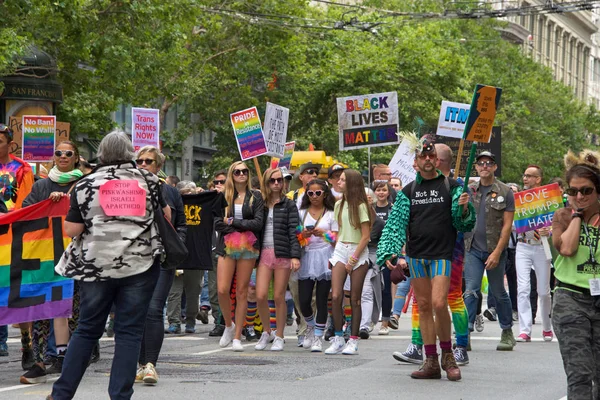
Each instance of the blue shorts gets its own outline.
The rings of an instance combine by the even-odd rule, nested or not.
[[[443,276],[450,277],[451,273],[451,260],[446,260],[442,259],[438,260],[418,259],[406,257],[406,261],[409,267],[411,276],[413,278],[427,278],[431,279],[436,276]]]

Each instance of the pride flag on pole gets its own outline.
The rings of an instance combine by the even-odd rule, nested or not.
[[[544,227],[551,226],[554,213],[559,209],[563,207],[562,195],[558,183],[548,185],[515,193],[515,208],[514,225],[517,233],[522,233]]]
[[[55,204],[49,199],[31,206],[0,216],[0,325],[71,316],[74,282],[55,273],[54,268],[71,239],[63,233],[63,222],[69,208],[69,198],[65,197]]]

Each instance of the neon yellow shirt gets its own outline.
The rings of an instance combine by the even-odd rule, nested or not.
[[[341,223],[337,240],[342,242],[359,244],[361,237],[361,229],[354,228],[350,223],[350,219],[348,211],[348,204],[346,201],[342,210],[341,211]],[[359,207],[359,215],[360,223],[369,222],[369,212],[366,204],[362,203]],[[334,218],[337,222],[340,209],[341,199],[336,202],[334,210]]]

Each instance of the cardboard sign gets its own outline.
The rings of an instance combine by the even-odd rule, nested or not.
[[[252,107],[247,109],[230,114],[230,118],[242,161],[263,155],[267,153],[267,149],[259,115],[256,107]]]
[[[544,227],[551,226],[554,213],[559,209],[563,207],[563,199],[558,183],[552,184],[522,191],[514,194],[515,200],[515,206],[514,225],[517,233],[521,233],[537,229]]]
[[[411,150],[406,141],[402,141],[389,165],[393,177],[400,178],[403,186],[405,186],[416,178],[416,172],[413,166],[415,157],[415,152]]]
[[[21,158],[22,152],[23,139],[22,132],[22,120],[15,117],[9,117],[9,127],[13,132],[13,140],[9,146],[9,153]],[[64,141],[70,140],[70,123],[57,121],[56,123],[55,140],[55,145],[57,146]]]
[[[492,129],[502,91],[502,89],[491,86],[487,86],[478,84],[475,89],[463,137],[466,140],[478,142],[489,142],[491,137]]]
[[[283,158],[273,157],[271,161],[271,168],[277,168],[277,167],[290,169],[290,166],[292,157],[294,152],[295,146],[295,141],[285,143],[284,154]]]
[[[497,168],[495,172],[495,176],[500,177],[502,176],[502,162],[501,143],[502,139],[501,132],[501,127],[497,126],[492,129],[492,136],[490,142],[488,143],[477,142],[477,154],[478,154],[484,151],[489,151],[495,155]],[[458,152],[460,144],[461,138],[456,138],[436,135],[435,139],[437,143],[442,143],[448,145],[452,150],[455,157],[451,165],[454,166],[454,162],[459,155]],[[454,177],[465,177],[469,154],[469,148],[465,146],[461,155],[460,171],[454,173]],[[471,171],[471,177],[477,177],[477,172],[474,167]]]
[[[160,129],[159,122],[160,124],[159,109],[135,108],[132,108],[132,143],[135,151],[136,151],[145,146],[153,146],[159,149],[159,133]]]
[[[140,187],[137,180],[111,180],[101,185],[99,193],[99,199],[100,205],[107,216],[144,216],[146,212],[146,191]]]
[[[22,160],[29,162],[49,162],[53,160],[55,145],[56,116],[33,116],[23,115],[22,120],[23,143],[22,154]]]
[[[384,93],[337,98],[338,123],[339,131],[339,150],[351,150],[360,148],[390,145],[399,143],[398,133],[398,107],[397,92],[388,92]]]
[[[272,103],[267,102],[267,105],[265,115],[265,123],[264,127],[265,135],[265,141],[268,152],[267,155],[280,158],[284,157],[286,139],[287,137],[288,122],[289,118],[289,109]]]
[[[469,113],[470,105],[468,104],[443,101],[441,106],[436,135],[462,139]]]

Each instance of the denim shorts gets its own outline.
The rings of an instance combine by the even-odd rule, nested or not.
[[[329,261],[333,268],[339,261],[345,265],[349,262],[350,256],[354,255],[358,244],[354,243],[337,242],[332,256]],[[358,258],[358,262],[354,265],[353,269],[356,269],[370,260],[368,258],[369,254],[368,247],[365,248]]]
[[[410,269],[411,278],[422,278],[426,277],[431,279],[436,276],[443,276],[450,277],[451,273],[451,261],[442,259],[436,260],[418,259],[406,257],[406,261]]]

